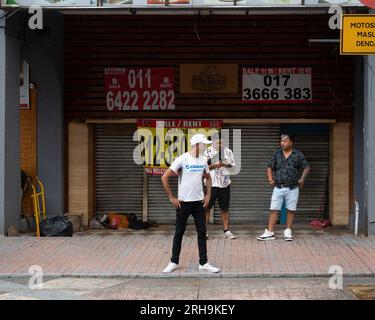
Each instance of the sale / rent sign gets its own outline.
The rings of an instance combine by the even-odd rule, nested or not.
[[[344,14],[342,17],[342,24],[340,42],[340,53],[348,55],[364,55],[375,54],[375,15],[348,14]]]
[[[135,68],[130,67],[128,68],[105,68],[105,75],[106,106],[109,111],[154,111],[175,110],[174,76],[174,68],[151,67]]]
[[[213,135],[218,134],[222,124],[221,120],[178,119],[159,120],[153,119],[141,119],[137,121],[137,130],[133,139],[139,142],[134,154],[141,160],[137,164],[143,164],[146,173],[152,175],[162,175],[175,159],[177,157],[188,151],[190,147],[190,140],[193,135],[199,133],[205,134],[206,138],[211,138]]]
[[[288,68],[282,67],[265,68],[249,67],[244,67],[242,70],[243,77],[242,84],[242,103],[308,103],[312,102],[311,73],[311,68],[303,67],[292,67]]]

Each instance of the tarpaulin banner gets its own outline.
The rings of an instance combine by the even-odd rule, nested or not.
[[[209,140],[213,135],[218,134],[222,125],[222,120],[216,120],[179,119],[170,119],[166,120],[152,119],[141,119],[137,121],[137,130],[134,136],[134,140],[139,142],[135,152],[135,156],[140,158],[145,168],[146,173],[153,175],[162,175],[176,157],[188,151],[190,146],[190,140],[193,135],[199,133],[204,133]]]

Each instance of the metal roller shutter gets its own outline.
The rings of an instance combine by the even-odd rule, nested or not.
[[[129,126],[119,125],[97,125],[95,130],[96,150],[96,213],[101,214],[110,212],[125,213],[135,213],[141,220],[142,216],[142,184],[143,170],[142,166],[135,164],[133,158],[133,151],[137,144],[133,140],[133,135],[135,128]]]
[[[267,223],[272,190],[267,184],[266,171],[267,164],[272,155],[279,147],[279,142],[280,126],[253,126],[240,128],[242,135],[241,172],[237,176],[232,176],[230,209],[231,215],[231,223]],[[329,165],[329,135],[296,135],[295,149],[296,148],[303,152],[311,167],[311,170],[306,182],[304,190],[300,194],[296,222],[309,222],[318,216],[320,209],[329,200],[324,198]],[[221,223],[220,216],[220,210],[216,202],[214,212],[214,219],[215,223]]]
[[[231,223],[264,223],[268,218],[268,211],[272,190],[267,183],[266,170],[268,162],[274,152],[279,146],[279,139],[280,127],[276,125],[269,126],[226,127],[232,129],[241,129],[241,170],[239,174],[231,177],[231,199],[230,203]],[[220,210],[216,201],[214,212],[214,222],[220,222]],[[230,139],[230,147],[234,152],[235,161],[239,164],[239,156],[232,147],[232,130],[231,129]]]
[[[169,200],[164,190],[159,176],[148,176],[148,219],[152,221],[156,221],[158,223],[164,223],[168,224],[171,223],[175,223],[176,217],[176,212]],[[170,177],[170,185],[173,192],[176,197],[177,195],[177,187],[178,181],[177,177]]]
[[[142,179],[143,171],[142,167],[135,164],[133,160],[133,151],[136,145],[132,140],[134,129],[121,125],[97,125],[96,130],[96,208],[98,214],[107,213],[113,211],[123,213],[135,212],[138,217],[142,217]],[[274,151],[279,148],[280,125],[265,126],[224,127],[230,129],[241,129],[241,171],[238,175],[232,176],[230,213],[231,211],[231,223],[266,223],[269,211],[269,206],[272,190],[267,184],[266,173],[267,164]],[[295,147],[304,153],[311,166],[311,171],[306,182],[305,189],[301,192],[296,222],[307,222],[316,217],[327,199],[324,198],[329,165],[329,135],[297,135]],[[161,223],[175,223],[175,211],[171,205],[163,189],[159,176],[148,176],[147,180],[148,200],[148,219]],[[220,222],[220,211],[216,202],[214,213],[215,224]],[[177,177],[172,177],[170,181],[173,192],[177,195]],[[230,142],[232,143],[232,132],[231,130]],[[238,155],[234,154],[238,164]]]
[[[330,151],[329,146],[329,135],[297,135],[296,140],[295,147],[303,152],[310,165],[311,169],[309,175],[306,180],[305,186],[300,195],[300,197],[297,211],[296,222],[309,222],[313,219],[318,217],[321,206],[324,210],[324,204],[328,203],[328,199],[325,199],[325,191],[328,186],[326,186],[328,179]],[[326,210],[328,210],[328,206],[326,206]]]

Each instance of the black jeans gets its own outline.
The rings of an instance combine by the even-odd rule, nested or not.
[[[172,255],[171,262],[178,264],[181,249],[182,239],[185,231],[188,218],[190,214],[193,216],[198,236],[199,261],[200,265],[204,265],[207,261],[206,227],[205,216],[205,209],[202,201],[196,201],[192,202],[181,202],[181,208],[176,210],[176,228],[173,243]]]

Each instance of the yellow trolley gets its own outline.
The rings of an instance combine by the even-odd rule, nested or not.
[[[42,183],[36,175],[35,179],[36,183],[36,185],[35,185],[28,179],[29,184],[31,185],[32,189],[33,192],[31,196],[33,203],[34,214],[35,218],[36,230],[36,236],[40,238],[40,222],[41,214],[43,215],[43,219],[46,219],[45,195],[44,191],[44,187]]]

